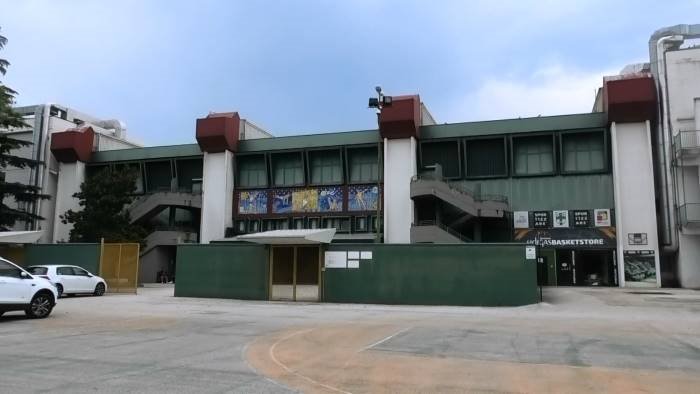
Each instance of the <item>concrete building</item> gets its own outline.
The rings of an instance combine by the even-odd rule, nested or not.
[[[105,168],[133,167],[139,169],[138,196],[128,209],[132,218],[151,230],[142,253],[141,282],[155,281],[157,271],[174,272],[176,244],[191,242],[204,243],[264,238],[266,232],[278,230],[304,230],[308,232],[285,232],[285,242],[306,242],[316,229],[334,229],[332,243],[352,242],[419,243],[522,242],[538,246],[538,279],[541,284],[648,287],[679,284],[684,287],[700,287],[700,147],[698,138],[700,102],[700,52],[689,40],[697,36],[697,25],[662,29],[650,38],[650,64],[627,66],[619,75],[605,77],[592,113],[447,124],[437,124],[418,95],[394,96],[392,105],[383,109],[376,130],[275,137],[234,113],[213,113],[196,120],[194,132],[197,144],[106,150],[79,129],[52,138],[51,150],[59,165],[55,217],[74,204],[70,197],[81,180]],[[64,240],[70,229],[54,219],[50,241]]]
[[[68,240],[64,233],[58,239],[54,233],[58,216],[74,206],[66,204],[65,191],[59,190],[67,185],[61,185],[59,181],[70,177],[66,173],[84,171],[82,165],[74,166],[62,166],[50,150],[54,133],[63,132],[69,129],[90,127],[94,132],[94,151],[131,148],[141,146],[126,139],[126,129],[123,122],[111,119],[107,120],[97,118],[57,104],[44,104],[14,108],[23,115],[26,127],[0,131],[1,132],[11,134],[12,138],[31,142],[33,144],[11,153],[17,156],[36,160],[41,163],[34,168],[21,169],[12,167],[1,169],[6,181],[39,186],[41,193],[51,195],[51,199],[38,201],[30,206],[19,205],[11,198],[5,198],[4,203],[11,207],[34,213],[45,219],[28,222],[17,222],[13,230],[42,230],[42,235],[39,242],[46,243]],[[59,177],[62,172],[67,175]],[[70,190],[76,189],[74,184]]]

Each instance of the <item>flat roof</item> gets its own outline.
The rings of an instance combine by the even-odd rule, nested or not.
[[[190,144],[133,148],[113,150],[94,152],[89,163],[115,162],[143,160],[184,157],[203,156],[197,143]]]

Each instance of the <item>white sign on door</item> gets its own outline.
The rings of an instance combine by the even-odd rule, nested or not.
[[[536,247],[534,246],[526,246],[526,260],[535,260],[536,258]]]

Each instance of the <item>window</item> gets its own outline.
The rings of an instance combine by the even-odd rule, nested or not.
[[[368,230],[368,221],[367,217],[355,217],[355,224],[354,231],[357,232],[367,232]]]
[[[377,147],[369,147],[367,148],[352,148],[347,150],[348,167],[349,175],[349,180],[351,183],[374,182],[378,181],[378,166]]]
[[[459,141],[455,140],[453,141],[427,142],[422,142],[420,146],[421,164],[424,168],[431,165],[438,164],[442,167],[442,173],[445,178],[459,178],[461,175],[459,152]]]
[[[285,229],[289,229],[289,219],[284,218],[286,219],[269,219],[263,220],[263,225],[264,231],[268,231]]]
[[[156,162],[148,162],[145,164],[147,184],[147,192],[170,191],[172,178],[171,167],[170,161],[158,161]]]
[[[294,218],[293,221],[293,228],[296,229],[303,229],[305,228],[304,223],[304,218]]]
[[[193,192],[193,184],[200,180],[203,175],[203,159],[186,159],[184,160],[177,160],[176,165],[178,181],[178,188],[180,191]]]
[[[552,139],[552,135],[542,135],[544,136],[521,137],[514,137],[513,140],[514,171],[515,175],[533,175],[550,174],[554,172],[554,159]]]
[[[120,163],[114,165],[114,170],[118,172],[134,172],[136,177],[135,182],[136,189],[134,193],[141,194],[144,192],[143,174],[140,163],[136,162],[137,163]]]
[[[4,261],[0,260],[0,277],[20,278],[21,269],[18,268],[11,264]]]
[[[235,228],[236,228],[237,233],[241,234],[246,233],[247,229],[247,224],[245,220],[236,220]]]
[[[258,220],[250,220],[248,223],[248,228],[250,233],[255,233],[260,232],[260,221]]]
[[[79,276],[89,276],[89,273],[85,270],[81,268],[76,267],[72,267],[72,269],[74,273],[74,275]]]
[[[562,151],[562,171],[568,173],[601,171],[605,169],[605,157],[604,148],[605,144],[603,132],[588,132],[584,133],[564,133],[561,135]]]
[[[283,153],[273,154],[272,159],[273,182],[275,186],[283,186],[304,185],[304,172],[302,160],[302,156],[300,152],[294,152],[292,153]]]
[[[320,219],[316,217],[314,218],[309,218],[308,221],[308,228],[311,229],[316,229],[320,228]]]
[[[179,228],[187,228],[191,229],[196,228],[198,223],[198,219],[193,211],[185,208],[174,207],[174,225]]]
[[[239,186],[248,188],[263,187],[267,187],[268,183],[267,176],[267,167],[264,155],[246,155],[237,157],[238,178],[237,176]]]
[[[466,168],[468,177],[486,177],[507,176],[506,157],[506,147],[504,138],[491,138],[487,139],[466,140]]]
[[[342,173],[342,167],[340,154],[340,150],[321,150],[308,152],[310,177],[313,184],[335,184],[342,183],[343,178]]]
[[[74,275],[73,270],[71,267],[57,267],[56,269],[56,273],[59,275],[70,275],[70,276]]]
[[[46,275],[48,271],[48,268],[44,267],[30,267],[26,270],[29,272],[33,275]]]
[[[330,217],[328,218],[324,218],[323,222],[325,228],[335,228],[337,232],[350,232],[350,219],[346,217]]]

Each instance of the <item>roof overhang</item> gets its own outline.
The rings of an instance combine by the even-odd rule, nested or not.
[[[0,244],[19,244],[34,243],[38,241],[41,236],[42,232],[40,231],[0,231]]]
[[[329,229],[289,230],[276,230],[243,235],[234,238],[234,240],[251,242],[261,244],[267,244],[278,245],[291,244],[295,245],[302,244],[317,244],[330,243],[334,236],[336,231],[333,227]]]

